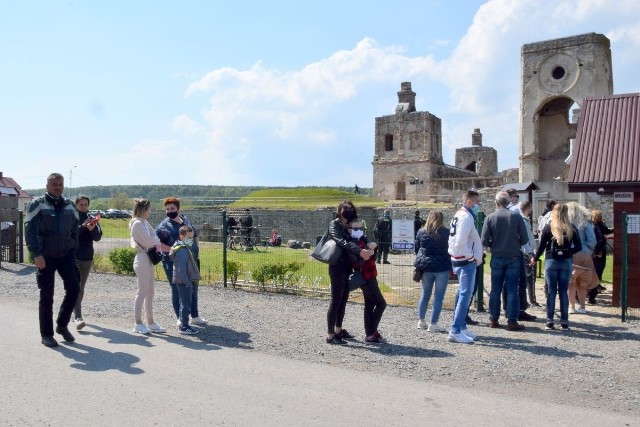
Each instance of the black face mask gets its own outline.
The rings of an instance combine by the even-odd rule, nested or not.
[[[356,216],[356,212],[354,208],[349,208],[351,207],[347,208],[343,208],[342,212],[342,216],[345,220],[350,221],[352,221]]]
[[[178,215],[178,212],[176,211],[172,211],[174,212],[168,212],[167,211],[166,216],[171,219],[175,219]]]

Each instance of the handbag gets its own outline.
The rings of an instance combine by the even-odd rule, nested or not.
[[[367,284],[367,280],[363,276],[362,272],[358,271],[355,271],[349,276],[348,281],[348,285],[349,291],[352,291],[361,287]]]
[[[341,254],[341,249],[337,245],[334,239],[330,238],[328,230],[318,243],[311,254],[313,258],[327,264],[333,265],[337,264],[339,258]]]
[[[146,252],[151,261],[153,265],[157,265],[162,259],[162,255],[161,253],[157,251],[155,247],[150,247],[152,248],[148,248]],[[139,246],[143,247],[143,246],[134,239],[134,240]]]
[[[413,274],[413,281],[416,282],[421,282],[422,278],[422,271],[417,268],[415,268]]]
[[[162,254],[158,252],[157,251],[155,247],[154,247],[147,249],[147,253],[153,265],[157,265],[162,259]]]

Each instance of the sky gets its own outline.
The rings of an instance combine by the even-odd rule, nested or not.
[[[498,150],[498,170],[518,167],[520,115],[520,53],[522,44],[592,32],[605,34],[612,42],[614,93],[640,92],[640,3],[636,0],[465,0],[347,1],[327,0],[317,3],[290,0],[240,2],[197,0],[187,2],[155,1],[20,1],[0,0],[0,171],[26,189],[43,188],[49,172],[63,173],[66,186],[175,184],[186,185],[297,186],[372,186],[375,117],[394,114],[401,82],[411,81],[418,111],[428,111],[442,119],[443,161],[454,165],[456,148],[470,146],[473,130],[480,127],[484,145]]]

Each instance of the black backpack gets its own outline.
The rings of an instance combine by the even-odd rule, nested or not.
[[[553,259],[566,259],[571,258],[572,254],[571,253],[571,241],[565,235],[564,241],[562,245],[559,245],[555,237],[552,237],[551,242],[551,254]]]

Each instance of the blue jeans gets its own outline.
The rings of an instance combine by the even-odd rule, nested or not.
[[[518,318],[520,309],[518,290],[519,286],[522,257],[519,252],[516,256],[506,257],[492,256],[490,265],[491,269],[491,288],[489,304],[490,320],[498,320],[500,316],[500,303],[503,286],[507,287],[506,288],[507,301],[506,316],[509,322],[516,322]]]
[[[452,267],[459,280],[458,299],[455,308],[453,322],[451,326],[451,333],[458,334],[462,330],[466,329],[466,318],[468,313],[469,305],[474,287],[475,282],[476,268],[475,262],[472,262],[462,267]]]
[[[447,289],[449,275],[449,271],[445,271],[441,272],[422,272],[422,293],[418,305],[418,318],[423,319],[425,318],[429,302],[433,289],[434,281],[435,283],[435,292],[430,319],[430,323],[434,324],[438,322],[443,304],[443,300]]]
[[[548,288],[547,301],[547,321],[552,322],[554,318],[556,294],[559,294],[560,306],[560,316],[561,324],[568,324],[568,308],[569,304],[568,287],[572,271],[572,258],[560,260],[549,258],[545,258],[545,280]]]
[[[189,326],[189,315],[191,314],[192,296],[192,284],[184,285],[186,284],[178,284],[173,286],[175,286],[179,294],[180,301],[179,318],[181,322],[183,327]]]
[[[173,271],[173,261],[163,258],[162,265],[171,288],[172,298],[172,304],[176,318],[180,319],[180,294],[178,289],[172,281]],[[198,308],[198,284],[194,283],[190,288],[192,293],[191,300],[191,316],[194,318],[199,317]],[[199,269],[200,265],[199,259],[196,259]]]

